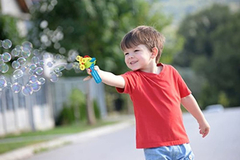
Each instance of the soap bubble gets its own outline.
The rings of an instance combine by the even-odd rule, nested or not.
[[[45,84],[45,80],[46,82],[45,78],[42,77],[37,80],[39,81],[41,85]]]
[[[22,43],[23,50],[29,50],[30,51],[33,47],[32,43],[27,41],[26,41]]]
[[[43,69],[42,67],[38,67],[35,69],[35,73],[38,75],[42,75],[44,70]]]
[[[26,86],[22,86],[22,94],[26,96],[31,95],[33,92],[33,90],[31,86],[29,85],[24,85]]]
[[[18,57],[20,55],[21,51],[21,49],[14,48],[11,52],[11,55],[14,57]]]
[[[12,63],[12,67],[15,69],[19,69],[21,66],[21,64],[17,61],[13,61]]]
[[[68,63],[66,66],[66,70],[71,70],[73,68],[73,64],[72,63]]]
[[[57,82],[58,81],[58,77],[57,74],[53,73],[51,73],[50,77],[50,81],[53,82]]]
[[[0,67],[0,71],[3,73],[5,73],[9,70],[9,66],[8,65],[4,63],[4,65],[3,63]]]
[[[19,93],[21,90],[21,85],[16,82],[17,83],[13,83],[11,88],[14,93]]]
[[[48,64],[47,65],[48,67],[52,67],[53,66],[53,62],[51,61],[46,63]]]
[[[30,84],[30,85],[33,91],[36,92],[40,90],[41,88],[40,82],[37,81]]]
[[[34,49],[32,52],[34,56],[39,56],[40,54],[40,50],[38,49]]]
[[[29,77],[29,82],[32,83],[33,83],[37,81],[37,76],[35,75],[33,75]]]
[[[63,71],[66,67],[62,65],[63,66],[59,66],[54,69],[55,72],[57,73]]]
[[[34,70],[38,67],[37,66],[36,64],[32,64],[28,67],[32,70]]]
[[[0,78],[0,90],[1,90],[7,86],[7,82],[4,78]]]
[[[21,52],[21,56],[25,58],[27,58],[31,55],[31,51],[27,48],[23,48],[23,50]]]
[[[12,44],[11,40],[7,39],[6,39],[2,41],[2,47],[6,49],[7,49],[11,48]]]
[[[39,66],[43,67],[44,65],[44,61],[42,60],[40,60],[38,64]]]
[[[24,73],[27,69],[27,66],[21,66],[20,70],[21,69]]]
[[[14,71],[13,74],[13,78],[16,79],[21,78],[23,75],[23,71],[20,69],[18,69]]]
[[[39,63],[40,59],[38,57],[34,56],[32,58],[32,63],[37,64]]]
[[[4,52],[2,55],[2,60],[5,62],[9,62],[11,60],[11,56],[8,52]]]
[[[19,65],[24,65],[25,64],[27,60],[23,57],[20,57],[16,60],[21,64]]]

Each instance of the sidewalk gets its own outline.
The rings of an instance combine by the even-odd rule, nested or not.
[[[134,125],[134,119],[132,118],[129,118],[122,120],[122,122],[115,124],[102,127],[79,133],[68,135],[62,135],[61,137],[55,138],[46,142],[41,143],[29,146],[5,153],[0,155],[0,160],[22,160],[30,157],[34,155],[35,152],[43,150],[47,150],[63,146],[64,145],[77,143],[81,142],[86,141],[92,138],[107,134],[123,129],[132,125]],[[9,141],[11,141],[10,138]],[[52,137],[47,137],[50,138]]]

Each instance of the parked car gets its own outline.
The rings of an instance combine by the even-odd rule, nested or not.
[[[205,112],[212,112],[210,113],[215,112],[223,112],[224,110],[224,109],[223,105],[219,104],[212,104],[214,105],[210,105],[206,107]]]

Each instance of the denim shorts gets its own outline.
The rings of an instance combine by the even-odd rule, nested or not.
[[[161,147],[153,148],[144,149],[144,152],[146,160],[192,160],[194,159],[194,155],[191,149],[190,144],[183,144],[181,145],[169,146],[165,146]]]

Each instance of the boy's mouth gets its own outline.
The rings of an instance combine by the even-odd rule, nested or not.
[[[139,61],[132,61],[131,60],[130,65],[133,65]]]

